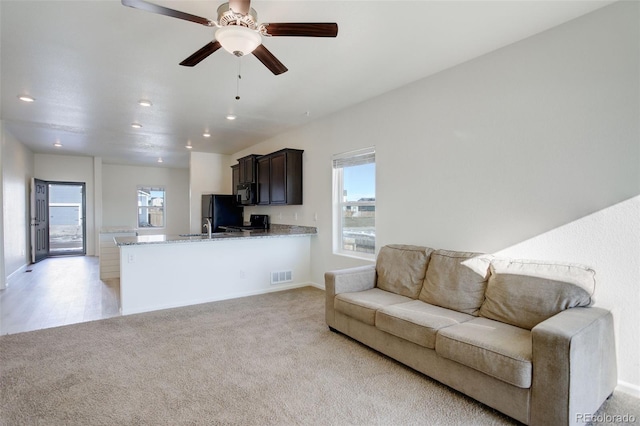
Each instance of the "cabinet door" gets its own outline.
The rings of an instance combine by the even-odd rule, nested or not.
[[[238,169],[239,183],[244,183],[246,182],[245,171],[244,163],[244,159],[239,159],[238,162]]]
[[[251,183],[255,182],[255,157],[250,157],[245,159],[241,165],[244,170],[244,178],[243,183]]]
[[[286,157],[286,153],[282,153],[271,156],[270,161],[270,200],[271,204],[286,204],[287,200],[286,196],[287,192],[287,188]]]
[[[239,173],[239,183],[252,183],[256,182],[255,170],[256,168],[256,155],[251,155],[238,159]]]
[[[291,205],[303,205],[302,188],[302,150],[287,150],[286,157],[286,204]]]
[[[231,166],[232,170],[232,187],[231,194],[236,194],[237,186],[240,182],[239,169],[239,165],[233,165],[235,166]]]
[[[257,162],[257,197],[258,195],[257,204],[261,205],[270,204],[270,158],[267,156],[260,158]]]

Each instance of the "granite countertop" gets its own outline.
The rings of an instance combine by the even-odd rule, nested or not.
[[[290,237],[317,235],[317,227],[272,224],[269,230],[256,230],[236,232],[213,233],[210,239],[207,234],[190,234],[168,235],[142,235],[134,237],[115,237],[114,240],[118,246],[176,243],[186,243],[207,242],[225,240]]]

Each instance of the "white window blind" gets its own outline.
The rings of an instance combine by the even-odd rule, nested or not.
[[[333,173],[333,215],[334,233],[333,243],[334,253],[369,259],[374,256],[375,248],[375,148],[371,147],[360,150],[334,155],[332,159]]]
[[[353,153],[343,154],[339,156],[334,156],[333,161],[333,168],[340,168],[349,167],[373,163],[375,163],[375,151],[371,149],[361,151],[357,151]],[[352,154],[348,156],[344,156],[344,155]]]

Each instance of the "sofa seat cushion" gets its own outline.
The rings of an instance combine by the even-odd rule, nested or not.
[[[473,316],[422,302],[418,300],[410,302],[395,304],[381,308],[376,314],[375,324],[378,329],[427,348],[434,349],[438,330],[473,319]]]
[[[483,302],[488,277],[490,256],[480,253],[443,250],[437,250],[431,254],[422,289],[419,295],[419,299],[427,303],[439,306],[472,315],[477,316]]]
[[[357,292],[341,293],[335,296],[334,303],[334,309],[338,312],[358,320],[369,325],[375,325],[375,315],[377,310],[389,305],[411,301],[408,297],[385,291],[377,288]]]
[[[405,245],[386,245],[380,249],[376,262],[376,268],[377,278],[376,287],[386,291],[417,299],[423,284],[428,262],[433,249],[421,246]]]
[[[438,355],[462,364],[520,388],[530,388],[532,378],[532,343],[530,331],[507,324],[483,318],[474,318],[473,320],[441,329],[437,334],[435,350]]]
[[[526,329],[531,329],[541,322],[566,309],[590,306],[593,302],[592,296],[595,289],[595,272],[590,268],[582,265],[528,260],[494,259],[491,263],[491,273],[485,295],[485,300],[480,310],[480,316],[503,322]]]

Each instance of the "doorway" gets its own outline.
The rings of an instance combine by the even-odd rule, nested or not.
[[[32,210],[32,244],[33,250],[32,261],[35,263],[45,258],[55,256],[86,255],[86,227],[85,223],[86,207],[86,183],[72,182],[57,182],[34,179],[33,185]]]

